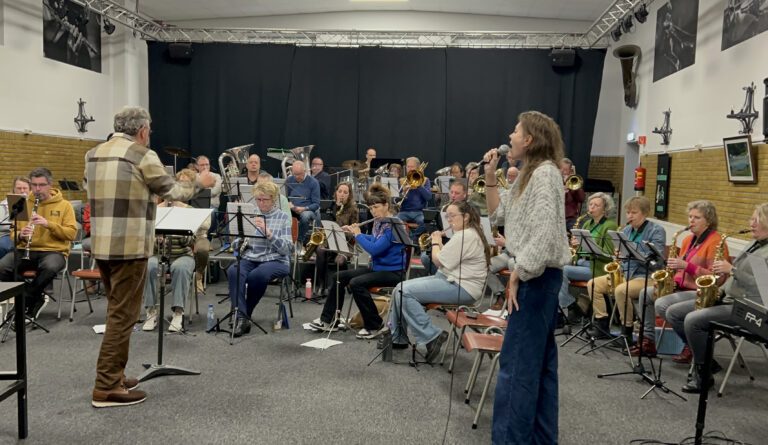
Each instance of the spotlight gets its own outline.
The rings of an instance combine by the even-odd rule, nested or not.
[[[622,32],[619,26],[618,26],[612,30],[611,33],[611,37],[613,40],[613,41],[617,42],[620,40],[622,33]]]
[[[116,28],[116,27],[112,22],[107,19],[109,18],[104,17],[103,29],[104,31],[107,35],[111,35],[115,32]]]
[[[621,29],[623,32],[623,34],[628,34],[631,30],[634,24],[632,20],[632,16],[628,14],[621,23]]]
[[[645,3],[643,3],[634,13],[634,15],[636,19],[639,23],[645,23],[649,14],[647,7]]]

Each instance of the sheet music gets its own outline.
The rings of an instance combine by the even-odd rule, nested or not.
[[[584,248],[583,250],[591,254],[595,254],[599,256],[599,257],[610,258],[609,256],[605,254],[601,247],[597,245],[589,230],[579,229],[572,229],[571,232],[575,239],[579,241],[579,245]]]
[[[439,187],[439,193],[450,193],[450,186],[454,178],[451,176],[445,175],[443,176],[438,176],[435,180]]]
[[[240,195],[244,203],[250,203],[255,205],[255,199],[252,192],[253,185],[249,185],[239,185],[240,191]]]
[[[443,236],[450,239],[453,235],[453,231],[451,228],[446,215],[446,212],[440,212],[440,214],[442,226],[444,228],[443,232]]]
[[[768,263],[765,258],[754,254],[748,254],[747,258],[751,266],[753,275],[755,277],[756,285],[758,289],[759,295],[761,301],[760,304],[765,307],[768,307]]]
[[[396,198],[400,196],[399,189],[399,182],[398,178],[383,177],[380,179],[382,185],[388,188],[390,192],[391,197]]]
[[[609,230],[608,233],[613,242],[614,246],[619,246],[619,255],[621,259],[627,259],[628,257],[635,261],[645,262],[647,260],[647,256],[641,253],[637,249],[637,243],[630,241],[626,235],[622,232],[613,231]]]
[[[320,221],[325,232],[329,250],[344,253],[351,254],[352,252],[351,248],[350,248],[345,235],[341,228],[336,222],[323,220],[325,221]]]
[[[229,233],[233,236],[243,235],[247,237],[263,237],[266,235],[259,232],[254,225],[253,218],[259,215],[263,218],[263,215],[257,210],[255,205],[251,203],[239,203],[227,202],[227,211],[229,219]],[[238,230],[237,218],[236,215],[239,206],[243,215],[242,227],[243,233]]]
[[[211,213],[210,209],[203,209],[176,207],[158,207],[155,222],[155,230],[157,234],[180,235],[187,235],[191,236],[195,234]]]

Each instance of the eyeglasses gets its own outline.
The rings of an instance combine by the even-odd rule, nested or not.
[[[266,198],[256,198],[256,201],[259,202],[271,202],[273,199],[270,197]]]
[[[46,187],[51,185],[46,182],[47,183],[37,183],[31,182],[30,185],[30,187],[36,187],[41,188]]]
[[[446,219],[450,219],[449,220],[462,215],[463,214],[456,214],[446,213]]]

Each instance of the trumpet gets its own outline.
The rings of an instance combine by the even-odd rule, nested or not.
[[[30,221],[29,227],[31,228],[31,232],[27,240],[27,244],[26,244],[24,256],[23,255],[22,260],[30,260],[30,252],[32,240],[34,233],[35,225]],[[39,195],[35,194],[35,199],[31,215],[35,215],[37,211],[39,205],[40,199]]]
[[[421,250],[422,251],[426,251],[430,249],[431,249],[431,235],[425,232],[421,234],[418,238],[418,244]]]
[[[311,257],[317,248],[325,244],[326,240],[326,236],[323,229],[315,229],[311,234],[308,242],[305,247],[305,252],[302,258],[304,261],[308,261]]]
[[[566,187],[570,190],[578,190],[582,188],[584,183],[584,178],[577,174],[571,174],[565,178],[564,183]]]
[[[407,185],[409,189],[402,193],[402,197],[399,202],[395,203],[399,206],[401,206],[407,196],[409,191],[416,188],[422,187],[426,182],[426,177],[424,172],[428,164],[427,162],[422,162],[419,167],[415,170],[409,172],[406,177],[401,179],[401,191]]]
[[[479,176],[472,182],[471,186],[473,193],[477,193],[483,195],[485,195],[486,181],[484,176]],[[495,171],[495,176],[497,180],[497,184],[505,189],[508,185],[504,171],[501,167]]]

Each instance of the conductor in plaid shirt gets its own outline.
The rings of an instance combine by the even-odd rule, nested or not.
[[[149,113],[141,108],[127,107],[114,116],[114,133],[108,141],[93,148],[85,156],[85,169],[91,213],[92,255],[96,260],[108,300],[106,326],[97,363],[97,375],[92,396],[92,405],[96,408],[133,405],[145,401],[146,393],[135,389],[139,380],[125,377],[124,371],[128,358],[130,335],[140,314],[148,259],[153,253],[156,208],[152,194],[167,200],[189,200],[199,188],[209,188],[215,184],[215,178],[208,172],[199,174],[195,182],[177,182],[169,175],[155,152],[148,148],[151,120]]]

